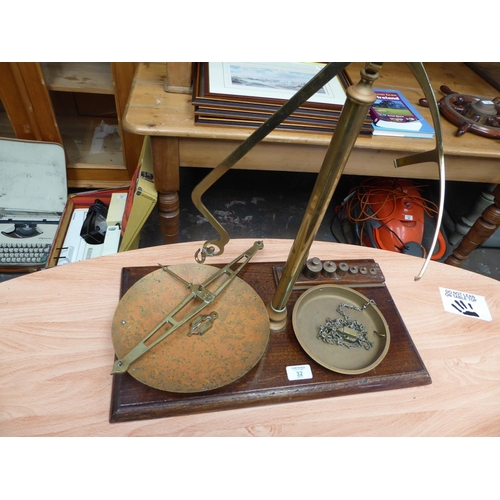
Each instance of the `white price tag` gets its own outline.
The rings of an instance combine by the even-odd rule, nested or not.
[[[492,321],[492,319],[488,306],[484,297],[482,296],[460,291],[439,287],[442,300],[445,311],[477,319],[488,321]]]
[[[309,365],[298,365],[294,366],[286,366],[287,376],[290,381],[300,380],[311,379],[313,378],[311,369]]]

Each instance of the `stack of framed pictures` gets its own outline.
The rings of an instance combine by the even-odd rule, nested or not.
[[[203,62],[194,64],[193,104],[195,108],[195,123],[202,125],[215,125],[257,128],[262,124],[318,72],[323,68],[325,64],[315,63],[293,63]],[[321,133],[333,133],[338,122],[346,97],[345,89],[352,83],[347,73],[343,71],[333,79],[277,127],[282,130],[307,131]],[[373,131],[372,118],[368,114],[361,131],[361,135],[371,135]]]

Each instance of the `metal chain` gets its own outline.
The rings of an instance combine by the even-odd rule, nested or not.
[[[374,344],[367,339],[367,331],[363,324],[350,318],[343,309],[346,308],[362,312],[370,305],[376,305],[374,300],[370,300],[360,307],[350,304],[342,303],[337,307],[337,311],[341,316],[341,318],[331,319],[326,317],[326,323],[320,326],[317,337],[327,344],[335,344],[346,348],[363,347],[367,350],[370,350]]]
[[[350,320],[349,316],[343,311],[342,312],[342,308],[347,307],[347,308],[355,310],[359,312],[363,312],[369,305],[376,305],[375,301],[371,298],[369,301],[364,304],[361,308],[357,306],[351,304],[341,303],[337,308],[337,312],[347,320]]]

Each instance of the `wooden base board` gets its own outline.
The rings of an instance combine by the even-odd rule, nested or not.
[[[374,300],[389,325],[391,338],[389,352],[383,361],[372,371],[358,375],[345,375],[333,372],[316,363],[303,350],[294,335],[291,318],[294,305],[303,290],[294,291],[289,301],[287,329],[277,333],[272,332],[267,350],[256,366],[240,379],[226,386],[213,391],[191,394],[170,393],[148,387],[137,381],[127,373],[113,376],[110,423],[174,416],[315,399],[367,392],[389,390],[431,384],[431,379],[401,318],[387,287],[383,285],[376,287],[356,287],[357,291]],[[266,305],[272,300],[275,290],[274,268],[283,263],[248,263],[239,276],[254,288]],[[123,269],[122,275],[121,296],[141,278],[159,267],[134,267]],[[286,367],[309,365],[313,379],[289,381]]]

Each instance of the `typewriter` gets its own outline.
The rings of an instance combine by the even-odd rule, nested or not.
[[[66,167],[64,150],[60,144],[12,139],[0,139],[0,272],[28,272],[45,267],[56,235],[60,219],[67,200]]]
[[[56,213],[46,214],[19,211],[11,211],[0,208],[0,265],[27,266],[45,266],[57,231],[60,215]]]

